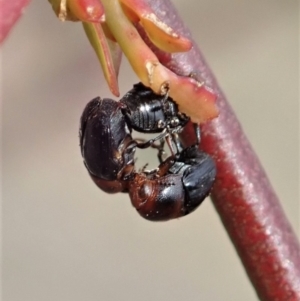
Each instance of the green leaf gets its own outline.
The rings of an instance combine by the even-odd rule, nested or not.
[[[113,42],[108,42],[102,28],[100,23],[91,23],[83,22],[83,26],[86,34],[91,44],[94,49],[99,60],[106,80],[112,93],[116,96],[119,96],[119,89],[118,85],[117,76],[119,70],[120,60],[120,55],[117,55],[117,45],[111,45],[112,43],[117,44]]]

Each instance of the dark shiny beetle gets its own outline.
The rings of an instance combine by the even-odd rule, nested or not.
[[[133,86],[135,87],[123,96],[120,102],[124,105],[124,112],[128,121],[128,125],[136,131],[146,133],[159,133],[166,129],[178,131],[178,129],[184,127],[189,120],[187,116],[179,112],[177,104],[169,97],[157,95],[149,88],[140,83]]]
[[[88,103],[81,117],[80,138],[81,151],[87,168],[94,182],[103,190],[109,193],[113,193],[127,190],[124,182],[133,171],[135,147],[144,148],[151,146],[155,141],[180,130],[188,122],[189,118],[179,112],[176,104],[171,98],[154,94],[151,89],[146,87],[141,84],[138,84],[118,102],[111,99],[104,99],[96,98]],[[131,133],[132,129],[145,133],[161,133],[157,138],[144,142],[140,142],[132,139]]]
[[[130,131],[125,120],[125,116],[122,111],[122,104],[110,99],[101,99],[98,97],[88,103],[81,117],[80,138],[80,145],[83,158],[90,175],[94,181],[100,188],[106,192],[111,193],[126,191],[126,186],[123,180],[133,172],[134,164],[134,157],[135,149]]]
[[[111,99],[104,99],[96,98],[88,103],[81,117],[80,136],[80,146],[85,165],[91,177],[98,187],[108,193],[129,192],[132,204],[144,218],[155,221],[166,220],[186,215],[195,210],[209,193],[213,184],[216,172],[215,164],[209,155],[199,150],[197,145],[182,150],[177,134],[186,124],[190,119],[180,112],[176,104],[171,98],[154,94],[150,89],[145,87],[141,84],[137,84],[118,102]],[[138,172],[134,168],[136,147],[141,148],[154,147],[158,149],[160,165],[157,169],[150,171],[143,170]],[[157,137],[148,141],[133,139],[131,135],[132,129],[145,133],[158,133]],[[165,160],[162,159],[164,140],[168,143],[171,150],[171,156]],[[201,141],[199,127],[195,126],[197,142]],[[156,140],[160,142],[160,146],[155,145]]]
[[[209,155],[199,150],[197,146],[193,146],[185,149],[177,155],[169,157],[160,165],[156,171],[148,172],[135,173],[133,180],[129,184],[129,194],[133,205],[137,210],[141,216],[149,220],[156,221],[162,221],[180,217],[188,214],[195,210],[202,202],[209,193],[215,179],[216,173],[215,163]]]

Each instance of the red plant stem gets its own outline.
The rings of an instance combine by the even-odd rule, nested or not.
[[[197,79],[203,80],[217,92],[220,116],[202,127],[202,137],[201,148],[211,154],[215,160],[218,172],[216,182],[212,194],[213,202],[243,263],[260,299],[264,301],[300,301],[300,249],[298,241],[285,216],[265,173],[242,130],[236,117],[195,43],[193,49],[187,53],[169,55],[158,50],[149,43],[162,63],[171,70],[180,75],[189,76],[192,72]],[[30,0],[0,0],[1,13],[0,28],[0,45]],[[147,0],[156,14],[178,32],[187,37],[191,37],[190,32],[184,26],[172,4],[167,0]],[[187,127],[182,137],[187,144],[192,144],[194,140],[194,134],[191,127]]]
[[[174,72],[178,74],[187,76],[193,73],[198,79],[203,80],[214,89],[218,95],[217,105],[220,111],[220,116],[202,127],[202,135],[201,148],[213,156],[217,166],[217,177],[212,194],[212,200],[252,282],[260,299],[266,301],[300,300],[300,248],[299,243],[280,205],[277,197],[258,159],[245,136],[237,119],[204,59],[195,43],[193,49],[187,53],[175,54],[170,55],[159,51],[150,45],[162,63]],[[148,0],[149,4],[160,18],[178,32],[186,37],[191,37],[190,32],[184,26],[170,0]],[[194,141],[194,135],[192,127],[188,127],[182,136],[184,142],[191,145]]]
[[[31,0],[0,0],[0,46],[4,40],[15,23],[23,13],[24,9],[30,1]]]

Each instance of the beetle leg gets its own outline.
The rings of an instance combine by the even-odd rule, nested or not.
[[[177,151],[177,153],[180,153],[182,150],[182,146],[180,142],[179,137],[177,133],[178,132],[176,132],[172,134],[173,142],[175,144]]]
[[[160,145],[158,147],[158,156],[157,154],[159,162],[160,163],[162,163],[164,161],[163,156],[167,154],[166,153],[164,149],[165,140],[160,140]]]
[[[170,168],[171,168],[178,159],[179,158],[179,154],[177,154],[169,157],[160,164],[157,170],[157,174],[155,174],[159,177],[162,177],[169,173]]]
[[[147,162],[141,169],[139,172],[145,172],[148,165],[149,165]]]
[[[151,146],[153,148],[158,150],[158,153],[157,156],[160,164],[161,163],[167,158],[164,159],[163,157],[166,155],[165,149],[164,151],[165,139],[161,139],[158,144],[153,143]]]
[[[164,130],[161,134],[156,137],[145,142],[141,142],[133,141],[136,143],[136,147],[143,149],[147,148],[151,146],[157,141],[164,139],[165,137],[169,135],[166,129],[164,129]]]
[[[161,163],[164,161],[164,158],[163,158],[166,154],[165,149],[164,151],[165,139],[161,139],[158,144],[153,143],[150,147],[158,150],[158,153],[157,156],[160,164]],[[143,139],[137,139],[135,140],[142,141],[146,141]]]
[[[199,145],[201,140],[201,135],[200,128],[199,124],[195,123],[193,123],[194,130],[196,135],[196,144]]]
[[[175,140],[173,136],[173,134],[170,135],[169,134],[166,138],[166,141],[170,149],[171,153],[172,157],[173,156],[178,153],[177,145],[176,144]]]

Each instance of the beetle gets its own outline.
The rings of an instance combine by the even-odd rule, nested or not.
[[[206,153],[198,149],[198,145],[194,145],[185,149],[180,153],[170,157],[160,164],[157,170],[148,172],[146,171],[135,173],[133,178],[129,183],[129,194],[132,204],[141,216],[148,220],[155,221],[164,221],[184,216],[194,211],[203,201],[208,195],[213,185],[216,174],[216,167],[212,158]]]
[[[209,193],[213,184],[216,172],[215,166],[211,157],[204,152],[199,150],[200,134],[199,126],[194,125],[197,142],[194,146],[182,149],[178,134],[190,119],[179,111],[176,104],[171,98],[154,94],[150,89],[145,87],[141,84],[136,84],[119,102],[111,99],[98,97],[89,102],[86,106],[81,117],[80,126],[80,146],[85,165],[92,179],[99,188],[108,193],[128,192],[133,205],[144,218],[155,221],[167,220],[189,214],[198,207]],[[156,169],[149,171],[143,169],[137,172],[135,168],[135,151],[137,147],[142,148],[153,147],[157,149],[160,165]],[[150,140],[132,139],[132,130],[147,133],[158,133],[156,137]],[[170,148],[171,154],[167,159],[163,160],[165,140]],[[155,141],[161,142],[158,146]]]
[[[149,88],[140,83],[133,85],[133,89],[126,93],[120,101],[124,106],[124,113],[127,119],[127,124],[133,129],[139,132],[146,133],[160,133],[165,131],[169,134],[161,136],[169,137],[180,132],[186,124],[190,121],[189,117],[179,111],[178,106],[168,95],[157,95]],[[197,144],[200,144],[200,129],[198,124],[193,123],[194,129],[195,131]],[[166,140],[173,154],[178,150],[177,144],[175,150],[170,141]],[[153,141],[144,144],[146,148],[149,147]],[[177,139],[173,139],[172,142],[178,141]]]
[[[132,89],[123,96],[120,101],[124,106],[124,112],[130,126],[136,131],[146,133],[157,133],[161,132],[166,128],[172,129],[178,131],[178,129],[184,127],[190,119],[183,113],[179,112],[177,104],[167,95],[157,95],[149,88],[140,83],[134,85]]]
[[[85,165],[95,183],[103,190],[108,193],[127,192],[126,180],[131,174],[134,168],[134,156],[136,148],[146,148],[154,145],[154,142],[162,139],[167,136],[167,141],[173,153],[179,151],[173,146],[171,136],[177,134],[190,119],[180,112],[176,104],[171,98],[154,94],[152,90],[144,86],[141,83],[136,85],[118,102],[108,98],[102,99],[98,97],[89,102],[86,106],[81,117],[80,128],[80,146]],[[131,135],[132,129],[145,133],[160,133],[157,137],[148,141],[134,140]]]
[[[80,142],[81,152],[84,159],[84,163],[91,177],[99,188],[109,193],[113,193],[122,191],[126,191],[126,186],[123,180],[132,173],[134,166],[134,157],[135,149],[132,143],[133,140],[121,109],[121,104],[110,99],[101,99],[98,97],[89,102],[84,110],[81,118],[80,135]]]

